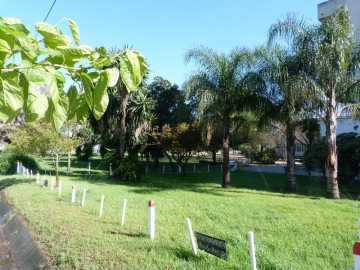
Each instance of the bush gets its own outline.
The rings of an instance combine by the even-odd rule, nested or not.
[[[278,161],[278,157],[274,148],[272,147],[266,147],[262,152],[258,149],[252,149],[251,156],[252,160],[264,164],[274,164],[277,159]]]
[[[337,145],[338,163],[338,179],[341,183],[346,184],[351,183],[354,178],[359,174],[360,150],[360,136],[353,132],[348,133],[343,133],[338,135],[336,141]],[[327,156],[327,149],[325,139],[324,137],[313,144],[313,146],[307,151],[303,157],[303,161],[307,169],[311,171],[314,170],[319,170],[325,173],[325,163]]]
[[[36,160],[34,156],[30,155],[21,154],[19,155],[12,154],[5,151],[5,152],[0,153],[0,174],[15,174],[17,171],[17,160],[21,160],[24,167],[29,168],[27,169],[31,170],[35,171],[39,169],[39,167]]]
[[[141,180],[142,169],[138,161],[138,158],[134,156],[127,156],[120,162],[119,169],[118,167],[121,176],[124,181],[133,182],[137,182]]]

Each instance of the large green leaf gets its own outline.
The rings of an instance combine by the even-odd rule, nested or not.
[[[13,118],[15,118],[23,106],[23,91],[21,87],[13,80],[9,78],[5,80],[0,80],[0,110],[2,113],[2,120],[6,123],[10,122]]]
[[[7,61],[12,54],[12,52],[11,48],[8,43],[4,40],[0,39],[0,61],[2,62],[1,67]]]
[[[85,94],[86,93],[82,92],[78,95],[78,106],[76,111],[77,121],[81,124],[85,122],[88,116],[89,111],[89,107],[86,101]]]
[[[18,38],[17,41],[17,43],[21,50],[21,53],[22,59],[26,60],[30,60],[32,61],[36,60],[37,56],[38,56],[36,48],[33,45],[33,40],[31,39],[26,39]]]
[[[132,51],[130,49],[126,49],[124,53],[120,55],[120,72],[121,78],[126,87],[129,92],[133,92],[138,90],[138,86],[141,82],[142,77],[140,63],[137,54],[136,54]]]
[[[47,122],[52,122],[53,127],[57,130],[60,130],[64,123],[67,119],[68,102],[68,98],[66,94],[62,89],[59,93],[60,97],[59,102],[57,108],[53,110],[54,106],[52,102],[51,101],[51,105],[46,113],[46,118]],[[49,114],[48,116],[48,112],[49,110]]]
[[[112,87],[116,85],[118,81],[119,77],[119,72],[118,68],[108,68],[110,69],[106,69],[107,74],[108,72],[109,78],[109,83],[108,87]]]
[[[91,108],[93,107],[93,88],[94,88],[91,77],[87,74],[85,73],[81,73],[81,82],[82,82],[85,93],[85,95],[86,101],[90,109]]]
[[[141,75],[143,76],[147,73],[148,69],[148,66],[145,58],[141,53],[137,51],[133,51],[134,54],[136,54],[140,65]]]
[[[19,19],[11,17],[6,17],[8,18],[0,18],[0,27],[10,34],[14,36],[25,38],[29,35],[30,32],[28,28],[24,25],[23,25]]]
[[[110,78],[109,79],[109,74],[105,71],[104,71],[100,74],[100,78],[95,87],[94,92],[94,100],[93,113],[96,120],[99,120],[106,110],[107,106],[108,106],[109,100],[107,93],[107,90]]]
[[[44,95],[39,95],[37,96],[30,95],[28,96],[27,105],[27,109],[23,111],[25,111],[26,120],[29,122],[35,121],[45,116],[46,111],[48,110],[49,104],[48,97]]]
[[[68,109],[68,120],[69,120],[73,119],[76,113],[78,105],[78,101],[77,96],[78,98],[78,93],[76,88],[73,84],[73,86],[70,86],[69,90],[67,91],[68,103],[69,104]]]
[[[76,45],[79,46],[80,44],[80,39],[79,30],[77,25],[73,20],[69,19],[68,20],[68,24],[69,26],[73,37]]]

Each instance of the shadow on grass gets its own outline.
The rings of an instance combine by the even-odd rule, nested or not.
[[[117,231],[106,231],[107,234],[118,235],[122,235],[135,238],[149,238],[149,235],[145,233],[129,233]]]
[[[71,171],[67,174],[67,161],[63,159],[60,163],[60,177],[65,176],[72,177],[72,181],[77,182],[85,181],[99,185],[122,185],[135,188],[131,192],[145,194],[150,194],[159,193],[168,190],[185,190],[200,193],[210,193],[219,196],[238,196],[242,193],[250,193],[259,192],[267,195],[316,199],[325,198],[326,192],[326,182],[322,177],[306,176],[296,176],[297,188],[297,192],[290,192],[285,189],[286,183],[286,178],[284,174],[269,173],[261,172],[239,171],[231,172],[231,188],[225,189],[221,188],[222,180],[222,173],[218,167],[220,165],[196,164],[190,164],[186,167],[188,176],[184,177],[181,173],[164,171],[161,163],[160,168],[155,168],[152,163],[148,163],[140,160],[140,163],[143,168],[148,168],[148,174],[142,176],[142,181],[134,183],[125,182],[109,177],[108,172],[108,164],[100,157],[93,157],[91,160],[91,174],[88,173],[89,161],[81,161],[73,160],[71,166]],[[339,185],[342,199],[360,200],[360,181],[356,181],[352,186]],[[48,166],[52,163],[51,159],[46,160]],[[197,172],[190,171],[196,165]],[[170,168],[169,163],[163,162],[166,166]]]
[[[33,179],[29,179],[27,178],[21,179],[13,177],[6,177],[0,176],[0,190],[4,189],[4,188],[12,186],[17,184],[28,183],[34,182],[34,180]]]

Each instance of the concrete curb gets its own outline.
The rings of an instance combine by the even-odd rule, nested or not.
[[[0,248],[0,269],[12,269],[31,270],[40,269],[45,270],[52,269],[47,262],[45,257],[40,248],[36,245],[27,228],[23,225],[13,209],[6,199],[3,190],[1,190],[0,195],[0,237],[1,241]]]

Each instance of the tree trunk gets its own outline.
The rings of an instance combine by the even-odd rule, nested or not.
[[[337,174],[338,170],[338,161],[336,145],[336,133],[337,123],[335,111],[335,94],[333,90],[331,93],[329,103],[327,110],[326,121],[326,136],[327,148],[328,152],[327,154],[327,158],[325,162],[325,170],[327,182],[327,189],[326,193],[328,198],[336,199],[340,199],[338,184]]]
[[[214,148],[212,151],[211,149],[212,155],[212,160],[215,165],[216,161],[216,151]]]
[[[174,162],[173,162],[171,157],[165,150],[165,153],[164,153],[167,158],[168,158],[169,162],[169,163],[171,167],[172,172],[175,172],[176,171]]]
[[[125,141],[126,125],[127,105],[129,97],[129,93],[126,88],[125,85],[118,85],[117,88],[121,97],[121,119],[119,127],[119,138],[120,142],[119,151],[119,158],[120,162],[124,157],[125,151]]]
[[[179,163],[179,165],[181,169],[181,171],[184,177],[188,177],[187,176],[185,169],[185,164],[181,163]]]
[[[224,120],[223,139],[223,176],[222,187],[225,188],[230,188],[230,163],[229,153],[230,133],[229,131],[230,127],[230,117],[227,115]]]
[[[67,171],[70,172],[71,166],[71,149],[68,153],[68,162]]]
[[[286,174],[286,190],[293,191],[297,191],[297,188],[295,174],[295,160],[294,156],[295,150],[294,146],[295,144],[295,131],[292,127],[292,125],[288,125],[286,132],[286,153],[287,157]]]

